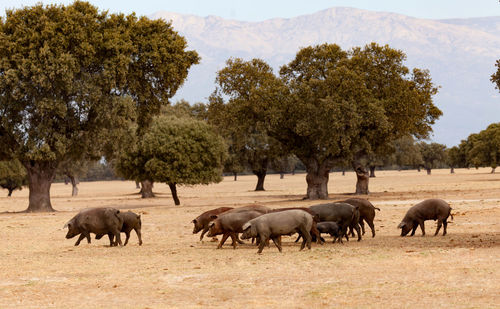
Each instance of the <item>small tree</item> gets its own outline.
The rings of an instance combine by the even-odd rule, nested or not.
[[[0,161],[0,187],[8,190],[8,196],[10,197],[15,189],[21,190],[23,186],[27,185],[27,175],[25,169],[19,160],[15,159],[10,161]]]
[[[151,125],[133,150],[126,153],[119,161],[118,169],[126,178],[139,180],[148,179],[157,182],[163,182],[169,185],[175,205],[181,204],[177,194],[177,185],[190,185],[215,183],[222,181],[222,164],[225,154],[225,146],[221,137],[217,135],[209,125],[202,121],[186,118],[179,118],[172,116],[159,116],[154,118]]]
[[[257,177],[257,183],[255,191],[264,191],[264,182],[269,164],[276,158],[284,155],[281,145],[277,140],[267,134],[267,127],[262,108],[268,101],[274,97],[279,89],[280,82],[273,73],[271,67],[258,58],[247,62],[237,58],[226,61],[226,67],[219,71],[216,79],[217,87],[210,99],[208,118],[210,123],[214,125],[229,144],[232,164],[231,162],[230,167],[247,166]]]
[[[442,144],[434,143],[429,143],[421,142],[417,144],[420,150],[424,164],[428,175],[431,175],[432,168],[436,168],[446,163],[446,146]]]
[[[468,157],[470,161],[474,163],[475,166],[489,166],[492,168],[491,173],[494,173],[496,168],[500,161],[500,123],[495,123],[488,126],[487,129],[483,130],[477,134],[470,138],[473,142],[468,152]]]
[[[400,169],[405,166],[412,167],[417,169],[424,164],[420,150],[415,142],[414,138],[410,136],[404,136],[394,141],[394,147],[395,151],[393,155],[394,162]]]

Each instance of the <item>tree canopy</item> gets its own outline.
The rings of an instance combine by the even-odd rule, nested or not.
[[[167,183],[171,190],[176,205],[180,204],[176,191],[176,185],[191,185],[216,183],[222,181],[222,166],[225,155],[225,145],[222,139],[206,122],[186,117],[179,118],[174,116],[167,116],[163,115],[154,118],[150,128],[146,131],[141,139],[137,141],[133,149],[123,154],[117,164],[118,171],[127,178],[139,181],[147,179],[157,182]]]
[[[444,165],[447,160],[446,155],[446,146],[442,144],[436,143],[431,143],[421,142],[417,144],[420,151],[422,158],[424,166],[426,169],[428,174],[430,175],[433,168],[437,168],[442,165]]]
[[[345,51],[335,44],[326,44],[304,48],[299,51],[293,61],[281,68],[280,75],[288,89],[289,95],[278,97],[268,102],[267,114],[270,134],[281,142],[289,152],[293,153],[306,165],[308,186],[307,197],[313,199],[324,199],[328,197],[327,185],[329,171],[338,160],[354,160],[363,155],[385,151],[390,143],[401,136],[412,135],[425,138],[431,130],[431,126],[442,113],[433,103],[432,98],[438,89],[432,84],[429,73],[425,70],[415,69],[411,72],[403,63],[406,55],[401,51],[373,43],[363,47]]]
[[[471,140],[471,146],[468,150],[467,155],[469,161],[475,166],[488,166],[492,168],[492,173],[494,173],[496,168],[500,162],[500,123],[494,123],[489,125],[486,129],[481,131],[477,134],[472,135]]]
[[[28,211],[53,211],[50,201],[50,185],[60,162],[100,157],[106,149],[118,149],[116,133],[129,127],[136,114],[140,124],[147,124],[152,114],[158,111],[161,104],[165,104],[183,82],[191,65],[199,62],[195,51],[186,51],[187,45],[184,39],[173,30],[170,24],[162,20],[152,21],[144,17],[138,19],[135,15],[111,14],[101,11],[87,2],[76,1],[69,5],[37,5],[15,10],[6,10],[6,16],[0,23],[0,141],[4,146],[0,151],[0,158],[18,158],[27,169],[30,192]]]
[[[264,181],[269,164],[275,159],[284,154],[281,144],[274,138],[268,135],[263,109],[267,102],[275,98],[281,89],[282,84],[272,71],[271,67],[259,58],[246,61],[236,58],[226,61],[226,67],[219,71],[216,78],[216,89],[210,98],[208,117],[209,122],[214,125],[225,139],[229,146],[230,160],[225,166],[232,172],[237,172],[243,166],[248,167],[258,178],[255,191],[264,190]]]
[[[0,187],[8,190],[8,196],[11,196],[13,191],[17,189],[20,190],[27,184],[27,177],[25,169],[20,162],[16,159],[8,161],[0,161]]]

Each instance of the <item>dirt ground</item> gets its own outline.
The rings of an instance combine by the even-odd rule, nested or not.
[[[178,188],[182,206],[174,206],[168,187],[163,184],[154,184],[158,198],[144,200],[140,198],[133,182],[121,181],[81,183],[78,197],[72,198],[70,185],[53,184],[51,194],[55,213],[31,214],[13,213],[27,208],[28,190],[16,191],[11,198],[5,197],[8,191],[0,191],[0,279],[0,308],[20,307],[25,308],[194,308],[205,307],[228,308],[404,308],[408,307],[425,308],[500,308],[500,173],[490,174],[490,169],[457,169],[455,175],[446,170],[434,170],[431,176],[415,171],[380,171],[370,181],[371,194],[365,197],[382,210],[375,215],[376,238],[368,232],[361,242],[352,241],[333,245],[328,237],[325,246],[313,244],[312,250],[300,251],[293,237],[284,237],[282,254],[272,244],[259,255],[255,246],[244,244],[233,250],[229,240],[221,251],[207,238],[201,243],[198,234],[193,236],[191,220],[204,211],[221,206],[240,206],[257,203],[274,208],[308,206],[322,202],[301,200],[306,190],[305,174],[287,175],[281,180],[277,174],[266,177],[265,192],[254,192],[256,176],[242,176],[235,182],[231,176],[216,185]],[[63,225],[82,208],[108,206],[132,210],[142,214],[144,244],[140,247],[133,231],[128,246],[110,248],[106,237],[88,244],[85,240],[77,247],[73,246],[77,238],[66,240]],[[408,208],[424,198],[444,198],[451,204],[454,221],[448,225],[448,236],[433,236],[436,222],[426,221],[427,236],[422,238],[420,228],[414,237],[400,237],[397,226]],[[329,186],[330,198],[334,200],[350,197],[355,188],[355,173],[331,173]]]

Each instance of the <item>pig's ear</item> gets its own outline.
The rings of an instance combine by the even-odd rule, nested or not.
[[[212,222],[208,225],[209,227],[209,228],[213,227],[215,224],[216,223]]]
[[[252,226],[251,225],[251,224],[247,222],[248,223],[246,223],[242,226],[242,230],[245,231]]]
[[[195,219],[191,221],[193,222],[192,223],[196,224],[197,222],[197,220]]]
[[[403,222],[401,222],[398,226],[397,228],[401,229],[402,228],[407,224]]]
[[[66,229],[64,228],[69,227],[69,222],[68,222],[64,225],[63,229]]]
[[[209,217],[213,220],[217,219],[219,217],[216,215],[212,215]]]

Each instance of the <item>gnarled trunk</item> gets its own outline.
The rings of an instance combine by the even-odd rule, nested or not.
[[[8,197],[11,197],[12,193],[13,193],[14,189],[8,188]]]
[[[255,161],[252,165],[252,171],[258,178],[257,184],[255,190],[256,191],[264,191],[264,182],[267,172],[267,168],[269,164],[269,160],[266,158],[261,160]]]
[[[143,180],[145,181],[141,181],[141,191],[140,191],[142,199],[143,198],[154,198],[155,196],[152,190],[153,188],[153,181],[147,180]]]
[[[175,206],[176,205],[180,205],[180,201],[177,194],[176,183],[168,183],[169,187],[171,191]]]
[[[308,160],[303,160],[303,162],[307,162],[306,165],[306,170],[307,194],[306,198],[311,200],[322,199],[328,199],[328,186],[330,166],[325,162],[320,164],[317,160],[312,159]]]
[[[52,207],[50,199],[50,189],[52,182],[55,178],[57,165],[55,162],[35,162],[24,162],[24,165],[27,171],[29,186],[29,205],[25,212],[51,212],[55,211]]]
[[[364,166],[358,164],[355,168],[355,170],[357,178],[356,186],[356,190],[355,194],[369,194],[369,173]]]
[[[375,178],[376,176],[375,177],[375,172],[376,166],[369,166],[370,174],[369,172],[369,177],[371,178]]]
[[[254,170],[254,173],[258,178],[257,184],[255,190],[256,191],[265,191],[264,186],[264,181],[266,176],[266,172],[264,171],[263,173],[262,171],[256,172]]]
[[[72,187],[72,196],[77,196],[78,194],[78,188],[77,186],[79,182],[76,177],[75,177],[72,175],[67,175],[70,180]]]

